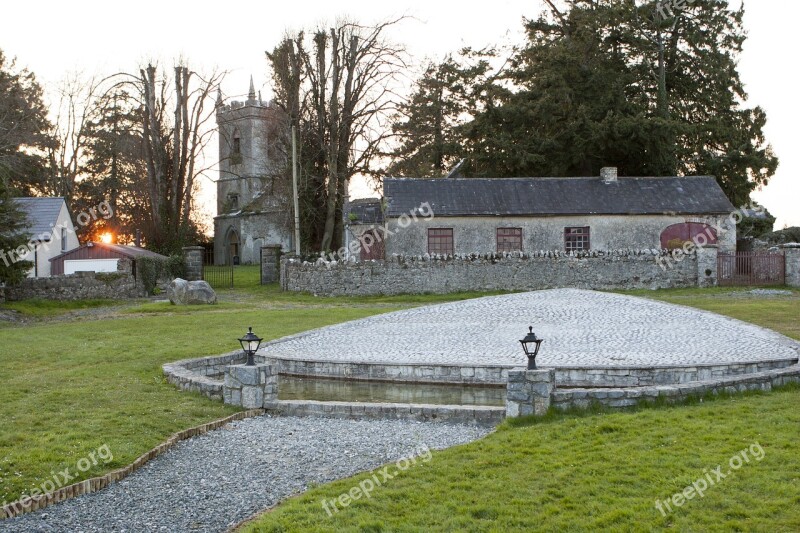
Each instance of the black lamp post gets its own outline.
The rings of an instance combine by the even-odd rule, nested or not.
[[[544,339],[539,339],[532,330],[532,325],[529,328],[529,333],[520,342],[525,353],[528,358],[528,363],[527,370],[536,370],[536,366],[535,359],[538,353],[540,346]]]
[[[263,339],[259,337],[252,332],[252,327],[249,327],[248,333],[243,337],[238,339],[247,357],[246,366],[255,366],[254,355],[259,348],[260,344]]]

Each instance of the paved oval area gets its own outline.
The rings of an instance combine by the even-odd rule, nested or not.
[[[394,312],[314,330],[271,342],[261,350],[265,355],[278,358],[363,363],[468,365],[473,366],[523,366],[527,362],[518,342],[532,325],[537,336],[545,339],[536,363],[541,366],[558,367],[660,366],[737,363],[798,358],[800,344],[775,332],[717,314],[636,297],[576,289],[555,289],[475,299]]]

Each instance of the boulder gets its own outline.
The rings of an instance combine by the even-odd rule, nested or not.
[[[172,281],[167,289],[167,294],[171,303],[177,305],[217,304],[217,299],[216,293],[206,281],[187,281],[179,278]]]
[[[189,282],[181,278],[176,278],[171,282],[167,288],[167,295],[172,305],[186,305],[186,295]]]

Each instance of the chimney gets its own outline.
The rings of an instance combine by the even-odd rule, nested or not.
[[[600,171],[600,177],[604,183],[613,183],[617,182],[618,172],[617,167],[603,167]]]
[[[141,247],[141,232],[138,228],[135,233],[135,246],[137,247]]]

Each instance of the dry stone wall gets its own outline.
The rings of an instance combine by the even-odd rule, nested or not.
[[[620,250],[607,252],[595,251],[570,254],[559,252],[460,254],[453,256],[392,256],[388,261],[344,262],[318,260],[315,264],[294,259],[282,259],[281,264],[281,282],[283,290],[305,292],[328,296],[418,293],[447,293],[461,291],[529,290],[554,288],[615,289],[650,289],[698,286],[698,260],[696,254],[682,256],[679,261],[672,260],[667,251],[655,250]]]
[[[41,278],[26,278],[18,285],[5,287],[5,298],[10,301],[15,301],[35,298],[64,301],[88,299],[122,299],[142,297],[146,295],[143,286],[135,280],[133,276],[124,272],[109,273],[79,272],[74,274]]]

